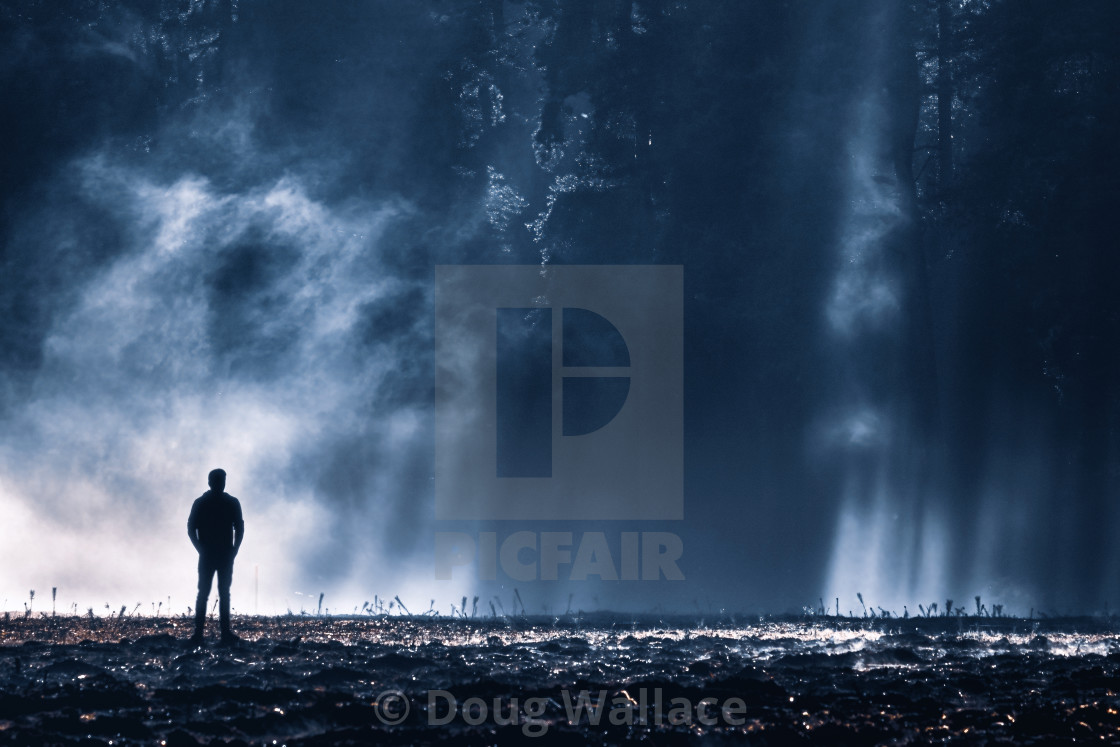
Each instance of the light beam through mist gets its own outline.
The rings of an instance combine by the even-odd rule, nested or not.
[[[825,310],[829,332],[842,360],[837,369],[846,372],[839,391],[845,400],[835,421],[820,426],[825,449],[842,456],[846,481],[838,491],[841,504],[822,598],[841,598],[841,612],[857,609],[856,594],[861,592],[867,604],[901,613],[904,606],[938,599],[943,593],[948,538],[934,508],[922,502],[924,486],[914,474],[899,481],[898,468],[908,447],[921,441],[900,413],[899,392],[866,380],[865,363],[858,359],[877,345],[890,345],[891,334],[898,334],[907,310],[897,263],[892,260],[890,243],[908,219],[900,205],[901,189],[888,146],[888,103],[885,99],[885,68],[889,63],[887,41],[879,38],[863,57],[863,83],[848,118],[843,204],[837,232],[837,269]]]

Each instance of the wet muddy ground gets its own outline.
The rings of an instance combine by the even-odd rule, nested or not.
[[[0,744],[499,744],[679,744],[708,743],[856,745],[946,743],[1005,744],[1120,743],[1120,620],[1089,618],[1038,621],[982,618],[932,618],[870,621],[829,618],[655,618],[600,615],[580,618],[475,619],[254,617],[237,620],[243,644],[189,649],[190,622],[182,618],[28,618],[0,622]]]

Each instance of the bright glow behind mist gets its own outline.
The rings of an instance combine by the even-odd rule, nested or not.
[[[290,177],[239,193],[223,193],[205,180],[188,174],[165,183],[97,158],[79,164],[83,192],[129,226],[130,245],[78,284],[65,311],[57,315],[43,345],[44,357],[28,398],[13,411],[0,440],[0,503],[4,516],[0,540],[12,561],[0,568],[0,589],[8,609],[20,609],[29,589],[37,589],[36,609],[50,609],[49,589],[58,586],[60,612],[76,601],[82,611],[163,602],[178,611],[193,603],[195,555],[184,530],[191,501],[205,490],[206,472],[219,465],[229,472],[228,491],[242,500],[248,529],[235,574],[234,608],[254,612],[254,569],[259,569],[259,612],[301,607],[296,593],[343,590],[363,596],[331,602],[358,604],[376,594],[403,592],[408,562],[397,563],[392,586],[368,576],[368,569],[382,566],[378,548],[386,525],[373,517],[395,499],[392,455],[427,446],[422,414],[403,405],[367,416],[379,381],[395,364],[391,338],[376,352],[358,343],[362,308],[400,284],[377,261],[379,235],[403,206],[359,204],[333,210],[309,196],[299,181]],[[341,434],[367,438],[386,456],[372,484],[382,489],[347,509],[342,531],[314,468],[317,447]],[[233,342],[234,355],[217,349],[213,331],[224,324],[220,302],[207,283],[241,242],[257,240],[259,252],[287,251],[287,259],[268,264],[268,286],[256,290],[260,301],[236,311],[245,338]],[[324,557],[318,575],[308,571],[307,558]]]

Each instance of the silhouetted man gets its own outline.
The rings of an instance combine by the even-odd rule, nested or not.
[[[203,645],[207,602],[214,574],[217,573],[222,643],[234,643],[240,640],[230,629],[230,592],[233,562],[244,537],[244,524],[239,500],[224,492],[227,474],[221,468],[209,472],[208,483],[211,489],[194,501],[187,524],[188,534],[199,555],[198,572],[198,591],[195,616],[195,632],[189,642],[193,645]]]

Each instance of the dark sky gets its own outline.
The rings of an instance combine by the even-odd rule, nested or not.
[[[1115,11],[1103,1],[1066,16],[1035,2],[1016,15],[1005,1],[946,4],[953,45],[939,49],[936,3],[622,2],[195,2],[2,4],[0,72],[5,110],[0,265],[0,591],[14,610],[30,588],[60,587],[59,604],[101,607],[194,596],[186,513],[214,465],[229,471],[229,491],[243,500],[248,530],[237,572],[234,606],[246,611],[314,607],[320,591],[337,612],[398,594],[414,613],[476,594],[510,603],[516,586],[528,609],[588,608],[771,611],[866,603],[893,609],[978,596],[1014,610],[1095,611],[1120,601],[1117,500],[1120,454],[1117,264],[1108,213],[1118,197]],[[438,522],[435,513],[434,270],[438,265],[680,265],[684,268],[683,521]],[[435,531],[592,533],[671,532],[683,539],[682,582],[436,581],[432,568]],[[952,98],[952,147],[939,149],[938,90]]]

